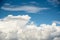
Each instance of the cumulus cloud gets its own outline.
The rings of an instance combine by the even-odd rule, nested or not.
[[[40,11],[48,9],[49,8],[42,8],[34,6],[27,6],[29,5],[22,6],[18,6],[16,7],[8,4],[6,5],[5,3],[5,6],[2,6],[1,9],[9,11],[24,11],[30,13],[36,13]]]
[[[26,15],[17,15],[19,16],[8,15],[8,16],[2,19],[0,19],[0,40],[60,40],[60,26],[56,26],[56,23],[54,22],[51,24],[53,25],[41,24],[39,27],[32,22],[31,23],[29,22],[31,18],[30,16]],[[28,25],[28,23],[29,23],[29,24]]]

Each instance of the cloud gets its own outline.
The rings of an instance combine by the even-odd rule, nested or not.
[[[55,23],[60,24],[60,21],[54,21]]]
[[[34,6],[27,6],[29,5],[21,6],[15,6],[17,7],[10,5],[4,5],[6,6],[2,6],[1,9],[9,11],[24,11],[28,13],[36,13],[40,11],[48,9],[49,8],[42,8]]]
[[[56,22],[53,22],[52,25],[42,24],[38,27],[38,26],[34,24],[34,22],[29,23],[31,22],[29,22],[31,18],[29,15],[17,15],[19,16],[8,15],[8,16],[2,19],[0,19],[0,40],[60,40],[60,25],[59,28],[57,25],[56,27]]]
[[[36,4],[38,3],[34,1],[33,1],[29,3]]]
[[[39,5],[39,3],[35,1],[32,1],[28,3],[32,4]]]
[[[51,3],[51,4],[56,6],[60,4],[60,1],[58,0],[49,0],[47,1]]]
[[[23,4],[26,5],[24,4],[35,5],[39,5],[39,3],[35,1],[33,1],[26,3],[21,3]]]
[[[11,5],[9,3],[5,3],[4,5]]]

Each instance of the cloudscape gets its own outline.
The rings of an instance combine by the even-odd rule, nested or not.
[[[58,0],[0,0],[0,40],[60,40],[60,1]]]
[[[8,15],[8,16],[2,19],[0,19],[0,40],[60,40],[60,26],[56,26],[56,22],[54,22],[51,25],[47,25],[47,24],[42,24],[40,26],[37,26],[32,21],[30,24],[29,22],[31,17],[27,15],[18,15],[18,16]],[[28,23],[29,23],[29,24]]]

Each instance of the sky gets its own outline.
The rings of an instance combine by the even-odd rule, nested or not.
[[[0,0],[0,40],[60,40],[60,0]]]
[[[36,22],[34,23],[38,25],[40,24],[47,23],[45,24],[50,24],[54,21],[60,21],[60,0],[0,0],[0,18],[4,18],[6,16],[10,14],[15,15],[28,15],[32,17],[31,20],[32,21]],[[40,21],[40,22],[39,23],[39,21]]]

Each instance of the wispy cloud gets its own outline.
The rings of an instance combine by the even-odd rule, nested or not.
[[[11,5],[9,3],[5,3],[4,5]]]
[[[32,1],[28,3],[33,4],[39,5],[39,3],[35,1]]]
[[[33,1],[26,3],[21,3],[24,5],[39,5],[39,3],[35,1]]]
[[[40,7],[36,7],[36,6],[28,6],[28,5],[25,5],[25,6],[17,6],[17,7],[13,6],[12,5],[8,6],[6,5],[1,7],[1,9],[3,9],[3,10],[7,10],[7,11],[24,11],[29,13],[36,13],[42,11],[42,10],[47,10],[48,8],[40,8]],[[6,6],[7,6],[7,7]]]
[[[48,3],[49,1],[52,5],[56,6],[60,4],[60,1],[58,0],[48,0]]]

